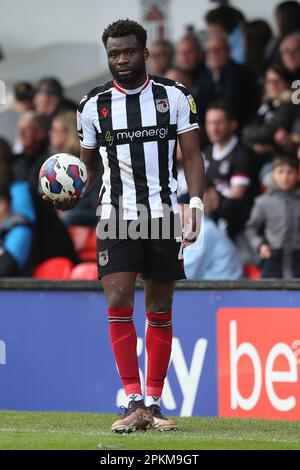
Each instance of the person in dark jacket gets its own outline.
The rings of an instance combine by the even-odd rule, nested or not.
[[[199,76],[196,88],[198,90],[194,97],[197,102],[200,122],[204,122],[205,113],[208,106],[211,102],[218,100],[226,102],[234,112],[237,117],[240,127],[249,122],[256,111],[258,102],[258,92],[256,88],[256,79],[246,67],[237,63],[230,59],[230,50],[226,36],[214,35],[208,38],[206,45],[206,66]]]
[[[36,88],[36,92],[34,98],[34,103],[36,111],[44,117],[47,123],[49,129],[50,129],[53,118],[58,114],[62,112],[72,111],[72,112],[76,113],[77,105],[71,100],[65,97],[63,87],[59,80],[55,78],[51,77],[46,77],[39,81]]]
[[[252,151],[240,142],[236,132],[238,125],[231,109],[225,104],[221,102],[215,102],[210,105],[207,111],[205,124],[206,130],[210,143],[204,150],[205,163],[206,169],[206,177],[212,181],[220,196],[220,203],[218,208],[213,215],[214,220],[224,222],[230,237],[234,238],[237,233],[241,231],[248,217],[254,197],[255,187],[255,167]]]
[[[262,277],[267,278],[300,278],[300,196],[299,173],[299,163],[297,159],[294,155],[284,154],[276,157],[273,164],[273,170],[272,174],[273,182],[273,186],[269,188],[268,192],[258,197],[252,210],[251,215],[246,228],[246,236],[253,249],[258,251],[262,260]]]
[[[21,144],[23,151],[15,156],[13,165],[15,174],[18,180],[24,180],[28,181],[31,187],[37,190],[38,186],[39,170],[49,154],[49,143],[47,130],[47,126],[43,117],[32,111],[23,114],[18,124],[18,138]]]

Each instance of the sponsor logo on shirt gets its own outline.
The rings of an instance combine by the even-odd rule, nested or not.
[[[196,104],[192,96],[190,96],[189,99],[189,103],[191,111],[193,114],[197,114],[197,109]]]

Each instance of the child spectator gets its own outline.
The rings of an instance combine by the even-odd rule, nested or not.
[[[284,154],[276,157],[273,163],[272,180],[273,178],[273,187],[269,188],[268,192],[258,197],[252,210],[250,218],[247,224],[246,232],[246,236],[253,248],[258,251],[262,260],[262,277],[269,278],[283,278],[300,277],[300,233],[299,229],[300,219],[300,198],[299,175],[299,162],[294,155]]]

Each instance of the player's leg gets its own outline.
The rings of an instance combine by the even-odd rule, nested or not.
[[[174,289],[174,281],[165,281],[145,280],[145,300],[148,323],[146,337],[146,346],[148,358],[147,368],[146,391],[146,405],[153,416],[154,420],[153,427],[162,431],[177,430],[176,422],[167,418],[161,413],[160,402],[171,354],[172,344],[172,305]]]
[[[181,262],[178,258],[181,242],[181,229],[179,216],[172,213],[159,221],[160,227],[159,237],[153,237],[144,241],[144,266],[143,277],[145,281],[145,299],[148,324],[146,338],[146,345],[148,357],[148,362],[146,386],[146,403],[154,416],[154,427],[163,431],[177,428],[176,423],[162,415],[160,408],[160,400],[170,359],[172,344],[172,305],[174,289],[174,282],[185,277]],[[170,231],[164,237],[164,223],[169,224]],[[156,233],[152,230],[151,233]]]
[[[103,287],[108,306],[108,313],[110,340],[120,376],[127,398],[127,407],[123,419],[117,420],[112,426],[112,431],[117,432],[132,432],[138,429],[144,429],[151,424],[152,420],[146,409],[143,399],[140,381],[137,353],[137,337],[133,321],[133,310],[136,272],[123,272],[104,275],[102,278]]]
[[[102,279],[103,287],[108,306],[108,315],[110,339],[115,358],[118,366],[119,372],[126,394],[137,394],[142,398],[141,386],[139,377],[138,362],[136,351],[137,339],[136,333],[133,321],[133,312],[134,296],[136,273],[132,272],[123,272],[121,273],[115,273],[103,276]]]

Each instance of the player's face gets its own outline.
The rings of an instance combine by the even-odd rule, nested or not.
[[[146,70],[145,62],[148,57],[148,50],[143,48],[141,44],[138,41],[135,35],[129,35],[124,37],[114,38],[109,37],[107,43],[106,48],[108,59],[108,64],[112,75],[121,85],[128,86],[137,84],[139,87],[139,80],[143,80],[145,76]]]

